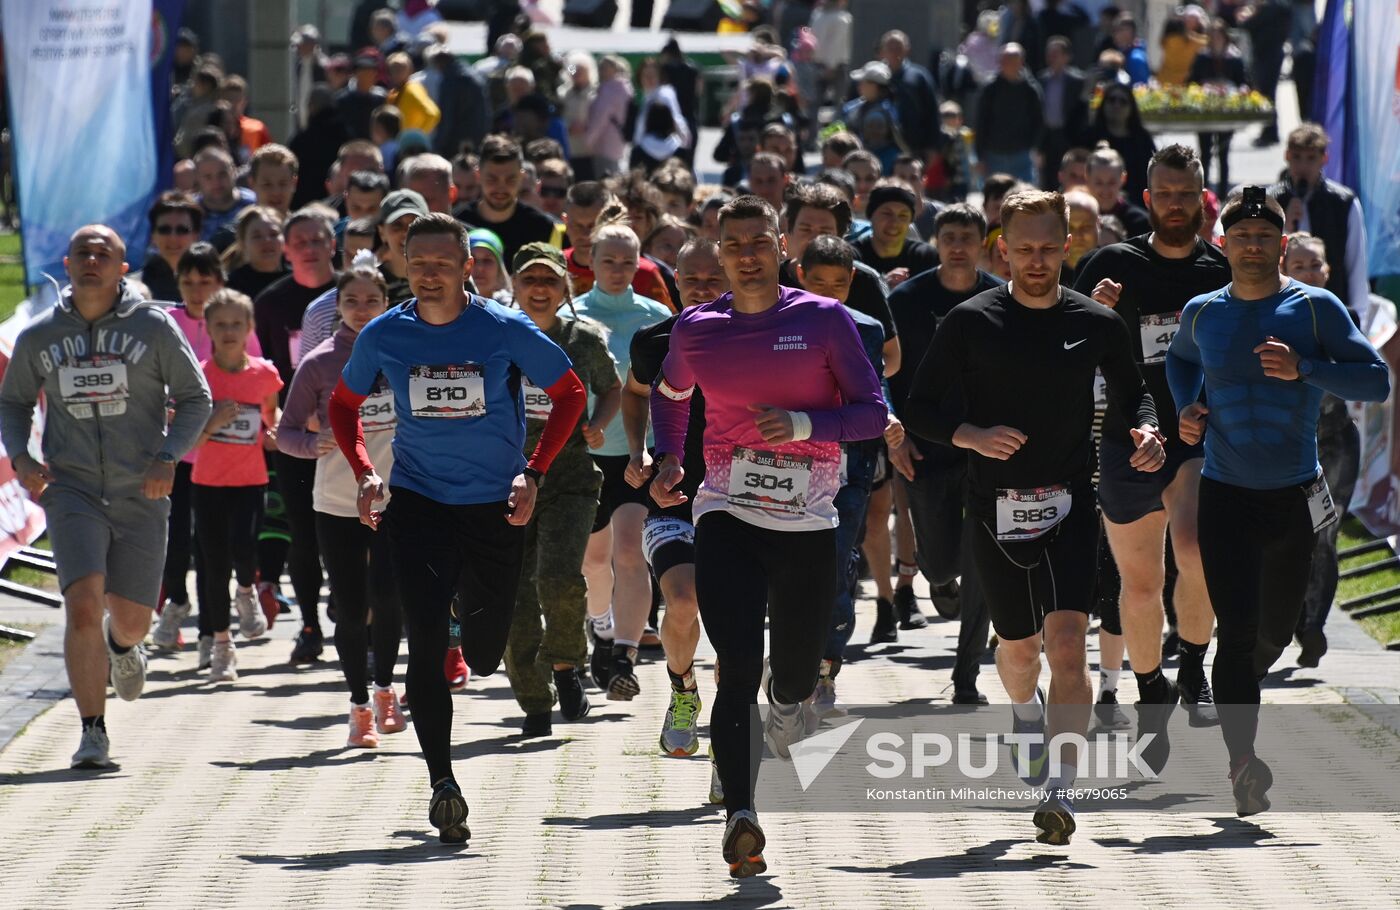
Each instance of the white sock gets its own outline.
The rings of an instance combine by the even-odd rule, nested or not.
[[[370,707],[369,701],[362,704],[357,704],[352,700],[350,704],[352,709],[369,709]]]
[[[638,642],[629,640],[625,640],[618,638],[614,638],[614,644],[624,646],[628,648],[636,649],[640,646]]]
[[[1099,672],[1100,676],[1100,693],[1107,691],[1111,691],[1116,692],[1121,671],[1121,667],[1116,669],[1110,670],[1101,667]]]
[[[1038,690],[1032,692],[1031,698],[1024,702],[1013,702],[1013,711],[1018,719],[1024,721],[1034,721],[1040,719],[1043,714],[1043,706],[1040,700]]]
[[[392,685],[386,686],[381,686],[377,684],[374,684],[374,690],[377,692],[387,692],[392,691]]]
[[[614,635],[613,626],[613,618],[611,610],[601,616],[589,618],[594,632],[599,638],[612,639]]]
[[[254,590],[253,586],[248,586],[238,585],[237,588],[238,593],[245,594],[251,594]]]

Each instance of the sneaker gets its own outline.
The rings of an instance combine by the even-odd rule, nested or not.
[[[1039,830],[1036,837],[1038,843],[1057,846],[1068,846],[1076,827],[1073,805],[1067,793],[1062,790],[1056,790],[1048,795],[1037,808],[1033,817],[1033,823]]]
[[[529,714],[525,716],[522,726],[522,737],[529,738],[552,735],[551,711],[547,711]]]
[[[214,640],[213,635],[200,635],[198,643],[198,656],[197,671],[207,670],[211,665]]]
[[[570,667],[566,669],[553,671],[554,684],[558,696],[561,715],[565,721],[577,721],[589,713],[591,706],[576,667]]]
[[[640,693],[640,685],[635,672],[636,650],[625,645],[614,644],[608,672],[607,695],[608,700],[630,701]]]
[[[1014,740],[1010,742],[1010,753],[1016,772],[1027,785],[1034,786],[1042,786],[1048,778],[1048,752],[1045,740],[1045,717],[1048,707],[1043,689],[1037,688],[1037,694],[1041,709],[1039,716],[1033,720],[1023,720],[1013,711],[1013,720],[1012,733],[1022,735],[1038,735],[1041,741],[1029,745],[1026,760],[1026,772],[1022,775],[1019,758],[1019,744]]]
[[[407,723],[401,711],[399,699],[392,687],[385,690],[375,690],[372,694],[371,701],[376,729],[379,734],[392,734],[402,732],[406,729]]]
[[[835,682],[835,678],[829,675],[820,675],[810,700],[811,712],[817,718],[839,717],[847,715],[847,709],[838,701]]]
[[[899,617],[899,628],[903,630],[913,630],[925,628],[927,624],[927,619],[919,609],[916,596],[912,585],[896,587],[893,603]]]
[[[954,579],[945,585],[930,585],[930,600],[935,610],[939,616],[945,619],[956,619],[960,614],[960,585],[958,580]]]
[[[666,712],[659,740],[661,753],[678,758],[693,755],[698,751],[698,738],[697,721],[701,706],[701,700],[697,690],[679,691],[672,687],[670,704]]]
[[[440,841],[444,843],[464,843],[470,836],[470,831],[466,823],[469,810],[466,802],[456,782],[450,778],[445,779],[434,786],[429,809],[429,819],[431,824],[439,830]]]
[[[1238,816],[1243,817],[1260,813],[1269,809],[1271,805],[1266,793],[1274,781],[1271,770],[1264,761],[1256,756],[1250,755],[1233,768],[1230,775]]]
[[[640,648],[653,650],[664,648],[657,629],[654,625],[648,624],[645,627],[639,643]]]
[[[324,649],[323,635],[321,629],[305,626],[296,638],[290,662],[296,664],[312,663],[319,659]]]
[[[237,679],[237,664],[236,651],[233,641],[230,639],[223,641],[214,640],[209,678],[209,682],[231,682]]]
[[[1198,679],[1183,678],[1186,674],[1178,673],[1177,684],[1181,702],[1186,709],[1190,726],[1195,727],[1219,726],[1219,719],[1210,684],[1203,672]]]
[[[178,651],[181,644],[180,626],[191,613],[191,603],[180,603],[167,599],[152,634],[152,645],[160,651]]]
[[[379,736],[375,729],[375,712],[368,706],[357,706],[351,705],[349,716],[347,746],[354,748],[375,748],[380,744]]]
[[[750,810],[741,810],[732,814],[727,821],[722,847],[723,857],[729,867],[730,876],[737,879],[749,877],[766,871],[767,867],[762,855],[766,840],[755,813]]]
[[[266,633],[269,625],[259,605],[255,592],[251,589],[246,590],[239,588],[235,594],[233,605],[239,615],[239,632],[242,637],[249,640],[259,638]]]
[[[281,605],[273,585],[261,582],[257,587],[257,597],[268,628],[272,629],[281,611]]]
[[[1155,734],[1155,738],[1141,749],[1142,758],[1155,773],[1160,775],[1170,755],[1170,742],[1168,728],[1169,720],[1180,696],[1176,683],[1163,677],[1164,690],[1160,701],[1151,702],[1140,699],[1136,706],[1138,714],[1137,729],[1137,738],[1140,742],[1148,734]]]
[[[73,754],[70,767],[74,769],[106,769],[114,766],[109,754],[110,743],[106,731],[100,727],[94,726],[83,729],[80,745],[77,751]]]
[[[709,804],[720,805],[724,803],[724,794],[714,754],[713,745],[710,745],[708,751],[711,769],[710,791],[708,795]]]
[[[449,648],[445,654],[444,665],[444,676],[451,692],[458,692],[465,690],[470,678],[470,672],[467,666],[460,646]]]
[[[120,698],[127,701],[132,701],[139,697],[146,681],[147,659],[143,644],[138,643],[124,653],[119,654],[112,650],[110,634],[110,615],[104,617],[102,628],[103,640],[108,652],[110,668],[110,682],[113,689]]]
[[[881,598],[877,598],[877,616],[870,640],[871,644],[894,642],[898,640],[898,631],[894,607],[891,601]]]
[[[1132,724],[1130,720],[1122,710],[1117,700],[1115,690],[1102,690],[1093,710],[1096,728],[1100,730],[1117,730],[1128,729]]]
[[[1307,628],[1298,634],[1298,641],[1301,647],[1301,652],[1298,658],[1298,666],[1306,668],[1315,668],[1319,666],[1321,658],[1325,655],[1328,649],[1327,637],[1322,629]]]
[[[598,635],[591,620],[586,620],[587,631],[593,646],[590,662],[590,674],[594,685],[601,690],[607,691],[610,671],[613,641],[611,637],[605,638]]]
[[[771,689],[771,675],[764,684],[764,691],[769,703],[768,710],[764,719],[764,738],[773,754],[780,759],[786,761],[791,759],[791,746],[802,739],[807,729],[805,705],[801,703],[794,705],[781,705],[775,701]]]
[[[953,705],[977,706],[990,704],[987,697],[974,687],[970,689],[955,689],[952,701]]]

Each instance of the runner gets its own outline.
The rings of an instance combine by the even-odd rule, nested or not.
[[[319,546],[337,608],[334,642],[350,695],[347,746],[376,748],[380,736],[401,732],[407,727],[392,683],[403,625],[399,596],[394,583],[387,536],[375,534],[359,522],[354,479],[329,430],[329,400],[359,332],[386,309],[388,286],[372,252],[362,250],[350,267],[341,274],[336,285],[340,325],[335,334],[308,353],[295,374],[276,433],[279,450],[301,458],[317,458],[313,497]],[[392,392],[380,377],[373,394],[361,405],[360,416],[372,462],[387,469],[393,465],[391,442],[396,423]],[[366,675],[372,638],[374,690],[372,703]]]
[[[658,472],[650,487],[653,499],[663,508],[681,504],[689,401],[697,384],[706,391],[705,479],[696,495],[696,589],[701,616],[722,670],[710,725],[728,814],[722,852],[733,878],[764,872],[764,836],[753,811],[750,718],[763,675],[764,619],[768,618],[772,641],[766,736],[775,754],[784,759],[806,725],[801,703],[814,691],[835,595],[835,509],[841,441],[879,437],[887,416],[879,385],[850,319],[835,302],[778,285],[778,266],[785,249],[775,210],[760,198],[745,195],[724,206],[720,215],[720,257],[733,292],[684,313],[672,332],[671,347],[651,400],[659,441]]]
[[[953,678],[953,704],[986,704],[986,698],[977,690],[977,679],[989,632],[989,617],[963,544],[964,514],[963,489],[966,481],[968,458],[966,452],[938,444],[907,431],[903,446],[891,448],[890,457],[908,497],[914,530],[916,559],[930,586],[931,599],[940,616],[961,620]],[[935,237],[941,262],[937,268],[909,279],[890,295],[890,305],[909,353],[907,365],[889,379],[893,409],[903,417],[914,378],[941,321],[957,304],[1004,284],[998,278],[976,268],[987,232],[983,212],[963,202],[945,207],[935,219]]]
[[[693,664],[701,630],[695,587],[695,535],[691,504],[704,476],[702,441],[705,425],[704,398],[698,387],[692,397],[683,463],[686,477],[681,489],[686,501],[665,509],[648,496],[648,513],[643,526],[643,553],[665,599],[666,610],[659,630],[672,692],[658,741],[662,754],[677,757],[692,755],[699,749],[698,726],[701,704]],[[653,460],[646,447],[650,392],[670,348],[671,336],[679,314],[636,332],[632,340],[630,369],[622,399],[623,423],[631,454],[625,478],[633,487],[640,488],[654,475]],[[683,310],[711,302],[730,288],[713,242],[694,238],[678,250],[676,274]]]
[[[73,233],[65,263],[71,282],[54,306],[19,333],[0,387],[0,436],[21,484],[44,508],[65,607],[65,664],[82,724],[82,741],[71,762],[74,768],[111,767],[104,711],[108,678],[118,696],[129,701],[139,696],[145,684],[146,657],[142,646],[159,593],[171,490],[178,460],[193,446],[210,412],[210,394],[190,347],[164,310],[134,297],[125,283],[125,246],[116,233],[103,225],[88,225]],[[42,392],[48,400],[41,461],[28,452],[34,408]],[[167,429],[167,400],[174,399],[174,412]]]
[[[1203,453],[1200,444],[1185,445],[1168,419],[1163,430],[1168,458],[1161,470],[1145,475],[1130,464],[1135,445],[1120,411],[1109,407],[1105,415],[1100,453],[1099,499],[1107,538],[1121,577],[1120,616],[1131,666],[1137,680],[1140,705],[1168,706],[1138,712],[1138,738],[1149,732],[1158,735],[1143,752],[1144,759],[1159,772],[1169,755],[1168,720],[1178,699],[1187,707],[1192,727],[1218,723],[1203,663],[1215,621],[1201,568],[1197,538],[1197,497]],[[1153,154],[1147,175],[1149,189],[1144,193],[1153,232],[1099,249],[1082,262],[1074,288],[1116,311],[1130,325],[1130,341],[1140,370],[1155,400],[1164,407],[1169,398],[1163,361],[1186,301],[1230,282],[1230,266],[1219,249],[1197,237],[1202,218],[1203,169],[1194,149],[1173,144]],[[1162,674],[1164,555],[1168,528],[1178,573],[1172,597],[1177,617],[1179,668],[1175,683]]]
[[[1014,704],[1013,733],[1043,737],[1022,755],[1015,740],[1011,745],[1021,776],[1034,786],[1046,782],[1048,770],[1045,743],[1060,732],[1086,733],[1092,693],[1087,670],[1085,638],[1098,558],[1098,519],[1090,481],[1095,368],[1103,370],[1111,406],[1132,428],[1134,469],[1157,471],[1165,461],[1152,398],[1134,363],[1127,327],[1114,312],[1057,283],[1069,240],[1067,208],[1060,193],[1024,191],[1010,194],[1002,204],[1000,248],[1012,271],[1011,282],[958,305],[944,318],[912,384],[906,406],[907,424],[922,438],[969,450],[966,529],[971,562],[999,640],[996,656],[999,675]],[[1034,816],[1040,843],[1067,844],[1076,826],[1067,788],[1073,786],[1078,751],[1071,742],[1061,751],[1060,771]],[[1048,720],[1045,696],[1037,686],[1043,646],[1051,667]],[[961,389],[962,407],[951,404]]]
[[[1174,401],[1180,404],[1179,431],[1184,443],[1206,442],[1199,501],[1200,549],[1206,584],[1218,618],[1218,652],[1212,669],[1237,811],[1242,817],[1268,809],[1272,772],[1253,752],[1260,699],[1259,682],[1291,640],[1304,601],[1317,533],[1338,518],[1318,461],[1316,433],[1322,398],[1326,392],[1346,400],[1382,401],[1390,394],[1387,364],[1362,335],[1336,295],[1279,275],[1279,261],[1284,249],[1284,211],[1263,187],[1250,186],[1224,204],[1220,220],[1234,281],[1218,291],[1192,299],[1182,311],[1181,326],[1167,353],[1166,371]],[[1198,400],[1203,385],[1209,407]]]
[[[470,612],[462,618],[467,663],[478,677],[496,671],[505,649],[523,556],[524,530],[535,504],[537,485],[583,413],[586,395],[565,354],[523,315],[464,291],[471,269],[466,229],[450,216],[432,212],[411,226],[406,242],[409,278],[416,297],[372,322],[359,334],[327,412],[337,441],[359,480],[358,510],[363,523],[386,531],[409,629],[408,689],[412,696],[414,723],[433,789],[428,816],[444,842],[460,843],[468,839],[467,804],[453,775],[450,757],[452,702],[441,670],[447,645],[447,612],[455,594]],[[388,492],[367,454],[359,409],[382,375],[392,389],[397,423],[393,445],[392,504],[382,515],[373,506]],[[529,462],[520,454],[525,432],[520,375],[540,383],[555,405]]]
[[[516,598],[514,618],[505,654],[505,667],[516,698],[526,715],[522,731],[526,737],[551,735],[551,708],[557,699],[564,721],[578,721],[591,709],[578,672],[588,657],[585,627],[587,592],[581,568],[597,510],[603,474],[588,456],[588,445],[604,441],[603,427],[618,410],[621,386],[616,364],[607,346],[606,329],[599,323],[576,315],[560,316],[557,310],[570,299],[566,264],[562,252],[551,244],[536,242],[521,246],[513,264],[517,304],[543,334],[562,348],[594,398],[592,415],[583,420],[580,432],[573,430],[555,460],[548,479],[540,483],[533,518],[525,531],[524,564],[527,568]],[[533,452],[552,410],[551,398],[527,376],[524,384],[526,427],[524,452]]]

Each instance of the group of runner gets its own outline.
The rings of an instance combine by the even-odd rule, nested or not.
[[[677,253],[678,313],[633,291],[640,244],[623,220],[603,218],[590,234],[594,288],[574,299],[570,260],[550,243],[524,243],[510,256],[514,306],[472,293],[473,241],[453,216],[416,210],[398,249],[412,298],[391,306],[382,271],[363,258],[332,279],[308,267],[302,294],[337,292],[338,329],[286,371],[249,352],[254,307],[238,292],[218,291],[202,307],[211,350],[198,356],[176,318],[131,291],[120,238],[98,225],[73,235],[62,301],[21,334],[0,390],[0,433],[22,483],[45,507],[69,617],[65,650],[84,731],[74,766],[106,766],[105,682],[126,700],[140,695],[177,464],[199,444],[192,482],[214,679],[234,679],[228,576],[245,638],[265,633],[253,586],[266,443],[311,466],[307,512],[336,603],[336,644],[351,700],[350,745],[406,729],[405,702],[428,768],[430,820],[445,843],[468,839],[468,803],[451,767],[450,629],[459,623],[462,659],[476,677],[505,666],[530,735],[548,735],[555,703],[566,722],[589,713],[584,673],[613,701],[635,698],[653,577],[666,606],[659,631],[672,692],[658,744],[665,755],[695,754],[702,706],[693,662],[702,627],[716,651],[716,689],[709,720],[715,798],[727,812],[721,855],[735,878],[763,872],[765,837],[754,809],[755,770],[764,745],[785,760],[818,717],[841,713],[834,685],[852,629],[858,544],[867,512],[887,526],[890,505],[868,511],[879,462],[887,457],[908,500],[919,566],[961,629],[954,701],[977,704],[976,664],[995,630],[997,674],[1014,707],[1013,733],[1085,732],[1094,701],[1085,648],[1090,615],[1101,602],[1103,535],[1122,576],[1121,617],[1103,616],[1103,635],[1122,635],[1139,688],[1138,737],[1154,734],[1144,757],[1158,769],[1168,760],[1172,708],[1184,702],[1195,724],[1221,724],[1238,813],[1267,810],[1271,772],[1253,749],[1260,680],[1292,636],[1302,604],[1316,532],[1337,519],[1315,451],[1322,394],[1376,401],[1389,394],[1389,370],[1333,294],[1282,275],[1284,211],[1259,188],[1247,187],[1223,205],[1221,248],[1199,238],[1204,179],[1193,151],[1173,145],[1155,154],[1147,174],[1150,233],[1096,251],[1064,286],[1071,236],[1062,194],[1017,190],[1001,201],[998,251],[1010,269],[1006,284],[976,267],[988,224],[979,208],[950,204],[933,222],[940,265],[907,279],[890,298],[900,339],[859,306],[846,202],[798,186],[781,213],[759,196],[737,196],[718,209],[718,241],[691,238]],[[1041,842],[1066,844],[1075,830],[1072,745],[1050,781],[1047,747],[1031,745],[1019,765],[1050,793],[1033,815]],[[1177,571],[1174,593],[1181,662],[1175,681],[1161,671],[1167,533]],[[308,262],[330,251],[319,220],[294,214]],[[39,393],[48,395],[42,461],[26,452]],[[391,688],[402,623],[408,629],[407,699]],[[1112,706],[1118,678],[1104,651],[1099,703]],[[749,724],[761,691],[768,705],[760,739]],[[1219,639],[1209,682],[1203,664],[1214,625]],[[898,611],[906,629],[923,623],[916,606]],[[1049,690],[1039,688],[1042,651],[1051,666]]]

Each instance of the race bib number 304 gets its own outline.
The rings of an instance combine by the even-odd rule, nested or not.
[[[997,536],[998,541],[1028,541],[1037,539],[1052,529],[1071,513],[1072,495],[1068,488],[1062,485],[1036,489],[1018,490],[1003,489],[999,491],[996,504]]]
[[[79,358],[58,368],[59,394],[73,417],[84,419],[94,416],[115,416],[125,413],[128,394],[127,366],[119,355],[98,355],[88,358]]]
[[[1179,327],[1179,313],[1144,315],[1140,317],[1140,332],[1144,363],[1159,363],[1164,362],[1169,347]]]
[[[447,365],[415,366],[409,370],[409,390],[412,415],[421,418],[468,418],[484,416],[487,412],[482,366],[472,363]]]
[[[735,447],[731,462],[730,480],[727,499],[729,503],[771,511],[798,515],[805,514],[813,462],[811,456],[799,456]]]

